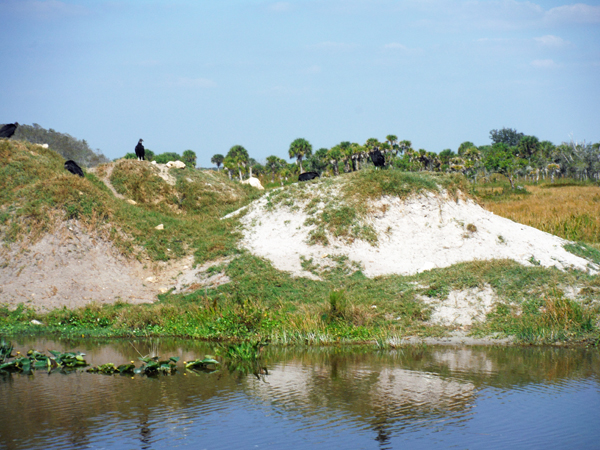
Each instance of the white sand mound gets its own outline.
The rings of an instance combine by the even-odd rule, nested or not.
[[[301,257],[319,264],[327,257],[346,256],[352,261],[360,263],[364,274],[369,277],[391,274],[407,275],[473,260],[511,259],[529,267],[533,264],[561,269],[572,268],[596,273],[600,268],[586,260],[567,252],[563,247],[568,241],[558,237],[495,215],[469,199],[456,201],[445,193],[439,194],[430,193],[403,200],[397,197],[385,196],[373,204],[371,210],[376,211],[365,220],[377,232],[378,240],[376,246],[360,240],[349,242],[329,237],[330,245],[308,245],[308,233],[315,227],[304,225],[308,216],[304,209],[307,201],[297,200],[293,210],[281,204],[270,210],[266,209],[268,198],[264,197],[251,204],[246,215],[242,219],[244,238],[242,244],[253,253],[270,260],[277,269],[290,272],[294,275],[312,277],[310,273],[302,269]]]

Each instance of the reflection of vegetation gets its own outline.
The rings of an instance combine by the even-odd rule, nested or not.
[[[395,433],[401,426],[421,427],[449,417],[464,417],[484,388],[493,387],[507,392],[512,388],[524,388],[531,393],[541,383],[545,392],[557,387],[564,393],[575,382],[576,391],[594,381],[600,381],[600,354],[596,349],[549,347],[486,347],[454,348],[428,346],[406,347],[391,351],[375,351],[369,346],[341,346],[297,348],[278,348],[271,345],[261,350],[260,357],[269,361],[269,384],[252,382],[250,378],[224,370],[213,376],[202,372],[172,377],[160,382],[145,379],[141,382],[130,382],[126,376],[108,380],[110,388],[97,376],[79,376],[76,384],[63,377],[29,377],[7,374],[14,388],[3,400],[2,409],[15,412],[3,422],[1,442],[11,442],[19,437],[79,433],[95,437],[106,422],[98,419],[109,416],[128,425],[133,420],[152,424],[148,428],[159,429],[159,423],[172,424],[164,417],[190,417],[205,413],[210,408],[227,410],[253,401],[276,405],[276,419],[287,416],[324,418],[327,414],[345,418],[353,426],[375,429],[374,438],[382,427]],[[109,356],[116,360],[130,360],[132,350],[128,341],[112,340],[103,345],[79,338],[64,343],[70,348],[84,348],[89,358]],[[214,351],[213,344],[191,340],[160,339],[161,353],[203,355]],[[57,348],[61,343],[38,342],[23,337],[15,346],[19,349],[46,346]],[[136,346],[145,355],[151,345],[148,341],[137,341]],[[70,408],[56,408],[57,391],[61,402]],[[431,392],[432,381],[444,389]],[[419,401],[409,401],[413,391]],[[387,380],[395,384],[383,384]]]
[[[261,375],[267,375],[268,371],[262,359],[262,350],[267,344],[263,342],[243,342],[238,344],[223,344],[218,347],[216,351],[218,355],[222,358],[225,366],[230,372],[237,372],[245,375],[251,373],[258,377]]]

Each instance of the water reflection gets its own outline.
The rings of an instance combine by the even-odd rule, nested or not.
[[[600,437],[595,417],[598,412],[600,360],[597,350],[548,348],[440,348],[430,347],[379,352],[369,348],[283,349],[267,348],[264,355],[268,372],[257,377],[223,371],[211,373],[185,372],[180,363],[178,375],[153,378],[91,374],[83,372],[67,375],[37,371],[32,375],[4,375],[0,381],[0,448],[161,448],[165,447],[248,448],[305,448],[322,445],[331,448],[397,448],[408,444],[413,448],[440,446],[485,447],[485,442],[495,442],[495,446],[519,446],[537,438],[536,447],[559,448],[561,443],[582,448]],[[87,341],[12,340],[18,350],[38,349],[83,350],[89,363],[96,365],[112,362],[120,364],[152,353],[189,360],[215,353],[213,347],[204,343],[172,340],[91,342]],[[519,440],[516,430],[537,417],[536,428],[523,430]],[[525,409],[533,412],[515,422],[510,417]],[[525,407],[541,404],[540,410]]]

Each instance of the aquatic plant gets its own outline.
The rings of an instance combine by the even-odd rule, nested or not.
[[[115,373],[126,374],[133,374],[135,369],[135,364],[134,366],[133,362],[128,364],[122,364],[116,367],[113,363],[108,363],[95,367],[91,367],[87,369],[87,372],[95,373],[99,373],[111,375]]]
[[[191,361],[184,361],[185,368],[191,370],[195,370],[212,372],[212,371],[216,370],[216,366],[221,364],[211,356],[207,355],[202,360],[198,359]]]
[[[170,357],[166,360],[160,360],[160,356],[156,356],[152,357],[142,357],[138,359],[144,363],[140,368],[136,368],[133,373],[140,374],[151,376],[155,376],[159,374],[172,374],[177,371],[176,364],[180,358],[178,357]]]
[[[243,342],[235,344],[221,344],[216,351],[218,355],[222,357],[225,365],[230,372],[237,372],[245,375],[251,373],[258,377],[264,374],[268,375],[268,371],[262,360],[262,350],[268,342],[258,341],[256,342]]]
[[[84,367],[88,365],[84,358],[85,354],[80,352],[62,352],[50,350],[51,357],[35,350],[29,350],[26,356],[21,355],[18,351],[16,355],[12,355],[13,348],[11,344],[2,343],[0,347],[1,360],[0,371],[11,372],[21,372],[28,373],[35,369],[46,369],[49,371],[56,369],[64,370],[75,369],[79,367]],[[13,359],[10,361],[6,360]]]

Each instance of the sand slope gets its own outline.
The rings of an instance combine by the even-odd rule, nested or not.
[[[330,246],[308,245],[307,238],[311,227],[304,224],[308,216],[304,211],[301,200],[295,204],[301,208],[292,209],[281,205],[270,211],[265,208],[268,200],[264,197],[254,202],[242,218],[244,237],[242,245],[255,254],[270,260],[277,269],[290,272],[298,276],[313,276],[301,267],[301,258],[310,259],[317,263],[329,256],[343,255],[360,264],[365,275],[369,277],[391,274],[408,275],[436,268],[440,268],[467,261],[510,258],[524,265],[538,264],[547,267],[555,266],[560,269],[572,268],[597,273],[599,267],[566,251],[562,246],[569,242],[558,237],[495,215],[466,198],[455,200],[442,191],[442,194],[429,193],[412,197],[406,200],[385,196],[373,204],[372,213],[366,220],[377,231],[378,243],[374,246],[364,241],[357,240],[353,242],[330,238]]]

